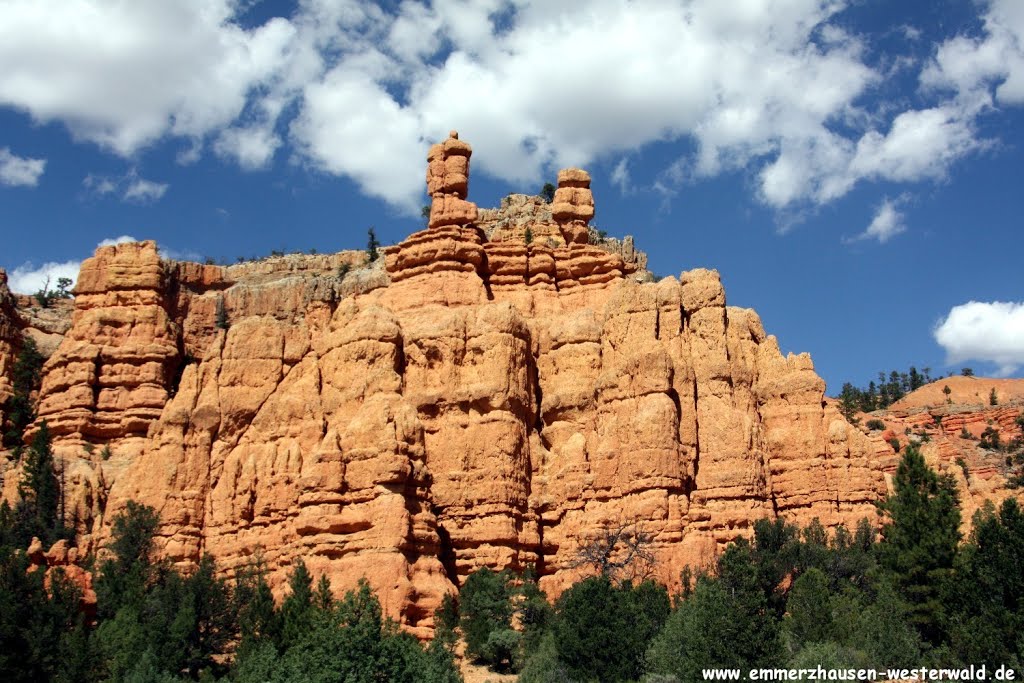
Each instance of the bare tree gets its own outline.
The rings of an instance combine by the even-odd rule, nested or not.
[[[654,572],[655,558],[652,550],[653,534],[642,530],[639,523],[635,520],[627,521],[620,520],[615,522],[606,521],[599,527],[588,534],[577,537],[577,549],[575,558],[570,564],[571,568],[588,567],[615,582],[633,581],[638,583],[649,577]]]

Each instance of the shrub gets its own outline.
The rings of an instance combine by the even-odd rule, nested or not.
[[[217,298],[215,318],[215,324],[217,328],[224,330],[228,330],[230,325],[223,295]]]
[[[866,425],[868,429],[875,431],[885,430],[885,423],[881,420],[876,418],[867,421]]]
[[[983,431],[979,442],[979,446],[988,450],[999,450],[1001,447],[1001,441],[999,432],[991,426],[989,426]]]
[[[554,197],[556,189],[552,183],[548,182],[543,186],[539,196],[543,199],[549,204],[553,202]]]
[[[966,479],[969,480],[970,478],[970,471],[968,466],[965,460],[962,456],[956,456],[955,462],[961,469]]]

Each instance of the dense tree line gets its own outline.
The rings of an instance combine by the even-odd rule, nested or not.
[[[869,412],[885,408],[902,398],[907,394],[933,381],[928,367],[919,372],[916,367],[911,366],[907,372],[900,372],[893,370],[887,375],[883,372],[878,372],[878,382],[870,381],[866,387],[860,388],[848,382],[844,383],[838,396],[843,413],[849,419],[856,411]]]
[[[1024,657],[1024,562],[1024,515],[1015,498],[977,513],[971,538],[961,539],[959,506],[954,481],[929,469],[915,446],[906,448],[894,479],[895,493],[878,506],[886,518],[880,534],[865,518],[852,531],[841,525],[830,534],[816,520],[802,530],[779,519],[757,521],[751,541],[740,540],[728,546],[711,569],[683,572],[681,593],[670,597],[665,587],[649,582],[614,581],[603,575],[587,578],[566,590],[541,619],[526,621],[504,650],[491,647],[538,594],[530,580],[482,570],[466,580],[448,623],[459,623],[470,656],[499,670],[519,670],[523,683],[578,681],[702,681],[705,668],[875,668],[982,665],[1020,668]]]
[[[158,521],[153,509],[130,502],[114,520],[109,556],[94,567],[98,614],[89,622],[79,608],[80,591],[56,569],[47,583],[42,571],[32,569],[10,518],[4,520],[0,538],[0,679],[7,681],[110,681],[167,683],[188,680],[290,683],[313,681],[379,681],[451,683],[461,680],[450,651],[440,641],[428,649],[383,616],[381,606],[365,582],[337,601],[325,576],[315,585],[302,560],[296,561],[290,576],[288,596],[276,606],[259,560],[244,569],[230,582],[218,576],[212,557],[204,556],[195,570],[185,575],[152,555],[152,540]]]

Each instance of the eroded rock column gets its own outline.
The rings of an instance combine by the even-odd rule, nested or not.
[[[59,347],[45,365],[38,410],[39,420],[47,420],[56,442],[64,438],[106,441],[131,436],[144,437],[150,424],[159,418],[168,397],[168,383],[178,360],[177,330],[167,311],[165,276],[155,241],[104,246],[83,263],[75,290],[75,308],[70,329]]]
[[[457,131],[452,131],[448,139],[431,147],[428,155],[427,190],[432,199],[428,228],[411,235],[400,244],[385,250],[386,266],[393,285],[385,298],[391,309],[416,308],[432,304],[451,305],[468,305],[487,301],[484,234],[474,225],[478,214],[476,205],[466,200],[468,189],[469,165],[472,147],[459,139]]]
[[[563,237],[568,244],[577,243],[586,244],[588,240],[587,224],[595,215],[593,195],[590,189],[591,178],[588,172],[577,168],[569,168],[558,171],[558,184],[551,207],[552,215],[562,232]]]

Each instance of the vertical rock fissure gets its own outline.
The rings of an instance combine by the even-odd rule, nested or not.
[[[700,464],[700,456],[701,452],[700,441],[700,419],[697,405],[698,401],[698,387],[696,377],[692,379],[693,387],[693,394],[694,432],[693,471],[693,475],[691,487],[691,492],[697,489],[697,481]]]
[[[536,552],[536,556],[535,573],[538,578],[547,575],[547,561],[546,561],[544,525],[542,516],[538,514],[537,522],[538,542],[538,546]]]
[[[407,360],[404,340],[400,329],[399,336],[395,343],[396,353],[395,370],[399,376],[400,380],[399,390],[399,394],[404,395],[406,392],[406,376]]]
[[[457,569],[456,556],[450,534],[442,524],[438,522],[436,528],[439,541],[439,559],[446,576],[448,579],[457,589],[461,587]],[[433,511],[436,519],[440,520],[441,511],[435,507]]]
[[[534,391],[535,411],[534,423],[533,427],[539,436],[544,428],[544,424],[542,415],[543,409],[543,392],[539,376],[539,370],[536,357],[535,359],[531,353],[530,357],[531,361],[531,372]]]

